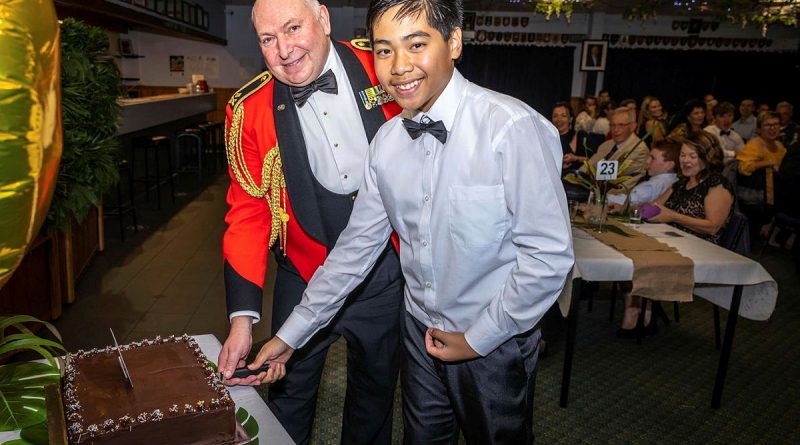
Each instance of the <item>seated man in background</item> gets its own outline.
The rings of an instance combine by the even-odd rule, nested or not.
[[[725,164],[731,163],[744,145],[744,140],[736,131],[732,129],[733,117],[735,108],[734,105],[728,102],[723,102],[713,107],[712,111],[714,123],[704,128],[704,131],[711,133],[718,138],[724,153],[724,160]]]
[[[680,152],[680,143],[665,140],[656,142],[651,149],[647,162],[647,172],[649,179],[638,184],[632,189],[628,198],[630,205],[636,206],[654,201],[660,196],[677,180],[676,167]],[[608,194],[607,199],[613,211],[618,211],[625,204],[626,196],[624,192],[618,194],[616,190]]]
[[[733,123],[732,128],[745,140],[749,140],[755,135],[756,125],[756,117],[753,113],[755,108],[754,100],[750,99],[745,99],[741,101],[739,108],[740,115],[740,119]]]
[[[595,167],[600,160],[618,160],[620,169],[619,176],[632,176],[622,184],[623,188],[632,189],[645,174],[649,151],[646,143],[636,136],[635,131],[637,126],[635,112],[625,107],[615,109],[610,118],[611,133],[612,138],[599,146],[597,152],[587,161]],[[623,171],[621,167],[624,162],[629,160],[631,161],[630,165]]]

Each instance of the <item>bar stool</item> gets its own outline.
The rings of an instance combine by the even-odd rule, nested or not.
[[[186,128],[179,133],[177,137],[176,148],[177,172],[196,172],[198,175],[198,181],[201,181],[203,169],[204,131],[199,128]]]
[[[162,135],[153,136],[135,138],[133,142],[131,154],[131,163],[134,170],[136,166],[136,155],[139,150],[143,151],[144,175],[134,180],[144,182],[146,199],[149,203],[149,194],[151,181],[155,183],[157,199],[157,208],[161,210],[161,185],[166,178],[170,185],[172,203],[175,204],[175,191],[171,147],[170,139]],[[165,177],[161,174],[160,162],[161,152],[166,152],[167,168],[167,173]],[[150,161],[152,157],[154,164],[154,171],[152,175],[150,172]]]
[[[118,217],[121,239],[124,243],[125,237],[124,215],[131,212],[133,224],[133,231],[138,233],[138,228],[135,204],[134,203],[134,180],[131,168],[127,160],[123,159],[117,162],[117,166],[120,173],[120,178],[116,184],[116,200],[115,205],[104,204],[104,217]],[[123,175],[125,176],[127,187],[127,201],[123,200],[122,185]]]
[[[223,121],[207,122],[209,145],[213,152],[215,170],[220,164],[224,169],[227,158],[227,155],[225,149],[225,129]]]

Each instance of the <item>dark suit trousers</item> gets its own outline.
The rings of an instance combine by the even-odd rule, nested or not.
[[[295,352],[287,365],[287,376],[269,387],[269,407],[296,443],[301,445],[309,442],[323,367],[329,346],[343,336],[347,343],[347,385],[344,408],[341,444],[389,444],[391,440],[393,401],[400,361],[400,327],[403,311],[403,281],[397,256],[390,247],[378,261],[364,284],[349,295],[345,304],[331,323],[312,338],[306,345]],[[277,331],[300,300],[307,284],[283,258],[278,258],[279,265],[275,288],[272,319],[273,331]]]
[[[459,428],[467,443],[476,445],[499,444],[533,444],[532,418],[537,348],[541,336],[538,328],[512,338],[484,357],[462,362],[442,362],[427,355],[424,339],[427,328],[406,311],[403,334],[406,354],[401,375],[404,409],[404,444],[457,445]]]

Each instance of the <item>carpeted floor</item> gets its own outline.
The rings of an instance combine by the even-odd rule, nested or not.
[[[780,291],[776,309],[770,321],[761,323],[739,318],[721,409],[710,409],[710,399],[719,355],[714,346],[712,305],[701,298],[680,308],[680,322],[661,327],[660,333],[637,346],[635,341],[614,338],[615,325],[608,322],[608,287],[601,286],[592,313],[587,313],[586,302],[582,302],[578,331],[569,408],[563,409],[558,404],[563,359],[564,325],[559,316],[549,313],[544,335],[547,340],[547,355],[539,362],[534,419],[537,444],[761,444],[800,443],[800,325],[799,277],[788,252],[773,248],[764,255],[762,263],[779,284]],[[326,364],[312,439],[313,444],[338,444],[345,383],[345,344],[341,341],[332,348]],[[398,393],[395,410],[394,443],[402,442],[402,417]],[[722,311],[723,326],[728,312]],[[671,305],[666,305],[667,312],[671,315]]]

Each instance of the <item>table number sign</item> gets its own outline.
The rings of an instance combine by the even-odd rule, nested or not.
[[[618,164],[619,164],[617,160],[600,160],[597,164],[596,175],[595,180],[612,180],[617,179],[618,173]]]

